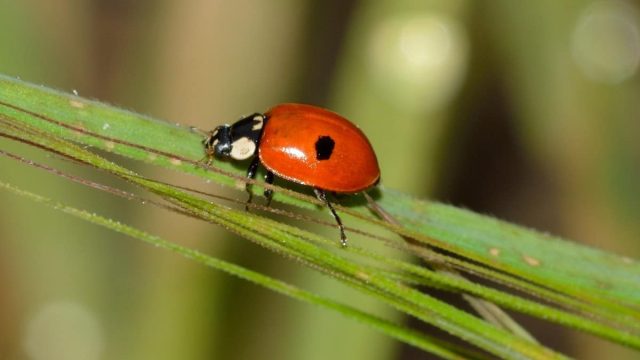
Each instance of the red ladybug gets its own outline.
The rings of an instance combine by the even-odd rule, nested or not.
[[[222,125],[210,132],[204,142],[206,154],[210,161],[215,157],[231,158],[235,160],[242,160],[253,158],[247,172],[247,177],[254,180],[259,164],[266,168],[265,182],[271,184],[276,176],[301,184],[313,187],[317,197],[328,206],[339,227],[342,245],[346,245],[346,237],[342,222],[327,197],[327,192],[348,194],[363,191],[377,184],[381,175],[376,156],[367,138],[359,128],[341,116],[328,110],[309,105],[289,103],[277,105],[263,114],[257,113],[242,118],[232,125]],[[272,191],[267,189],[263,192],[269,204],[273,195]],[[249,194],[248,205],[252,198],[251,185],[247,184],[246,189]]]

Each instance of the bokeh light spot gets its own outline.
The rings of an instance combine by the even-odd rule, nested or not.
[[[618,84],[631,77],[637,72],[640,61],[640,25],[638,19],[638,9],[623,1],[598,1],[591,4],[583,11],[578,20],[573,33],[571,44],[572,55],[579,68],[588,79],[598,82],[612,84]]]
[[[102,354],[104,341],[102,329],[95,314],[82,305],[74,302],[51,302],[38,309],[32,318],[28,321],[23,341],[24,350],[30,359],[39,360],[81,360],[88,360],[99,359]]]
[[[391,100],[403,106],[422,107],[428,111],[442,106],[449,102],[458,90],[465,75],[468,61],[467,50],[468,46],[466,33],[457,21],[443,14],[431,13],[400,15],[382,22],[373,29],[369,49],[369,64],[370,76],[375,82],[377,91],[381,92],[382,98]]]

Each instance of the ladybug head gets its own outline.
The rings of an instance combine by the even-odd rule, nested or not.
[[[229,157],[232,149],[231,126],[227,125],[222,125],[217,127],[212,131],[210,132],[208,137],[203,141],[206,149],[207,153],[215,157]]]
[[[235,160],[244,160],[250,158],[256,154],[263,126],[266,118],[263,114],[256,113],[252,115],[242,118],[232,125],[222,125],[213,130],[204,141],[205,148],[208,155],[220,158],[231,158]]]

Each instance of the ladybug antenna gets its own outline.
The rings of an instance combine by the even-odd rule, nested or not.
[[[195,126],[189,126],[189,130],[193,133],[198,133],[207,137],[211,136],[211,131],[204,130],[199,128]],[[203,143],[205,142],[204,140]]]

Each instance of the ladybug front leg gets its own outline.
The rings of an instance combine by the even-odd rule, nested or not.
[[[323,189],[314,188],[314,191],[318,199],[326,204],[339,227],[340,233],[341,244],[343,247],[347,245],[347,238],[345,234],[344,227],[340,217],[336,212],[329,200],[328,201],[326,193]]]
[[[258,167],[260,163],[259,157],[255,156],[248,168],[247,173],[247,178],[252,180],[255,179],[257,172]],[[249,212],[249,204],[251,203],[253,195],[252,190],[252,184],[248,181],[245,186],[245,189],[249,195],[248,199],[245,205],[245,210]]]
[[[272,189],[266,189],[265,187],[264,194],[264,195],[267,201],[266,206],[269,207],[274,193]],[[274,176],[273,172],[269,171],[268,170],[264,177],[265,183],[272,185],[274,181]]]

